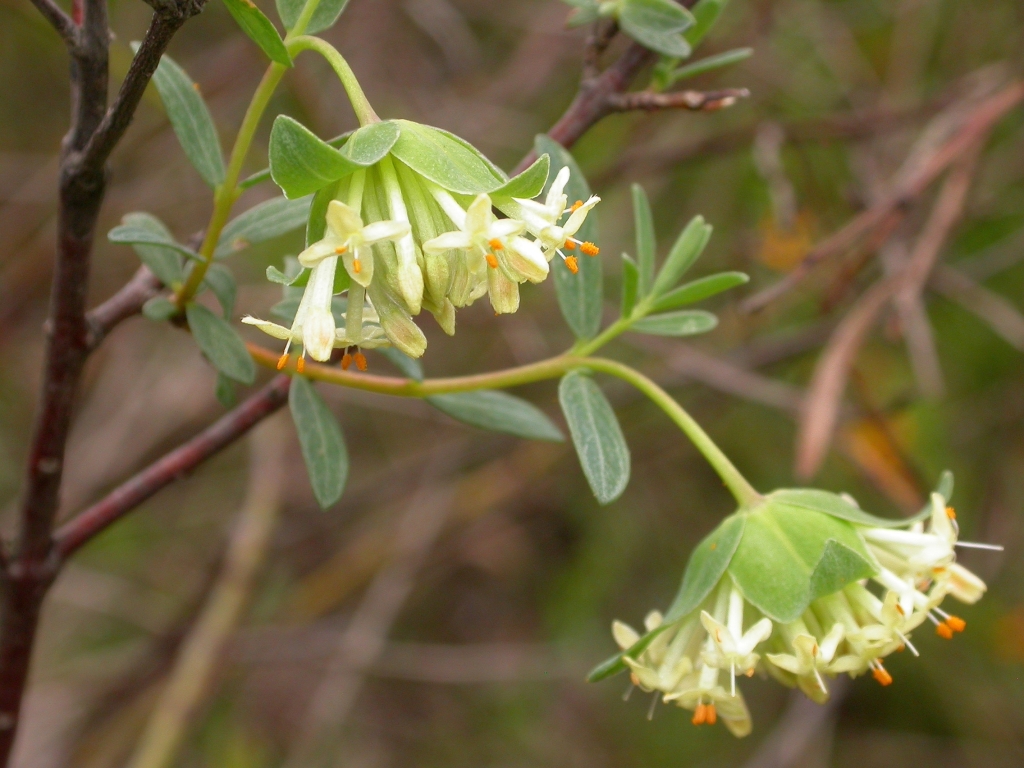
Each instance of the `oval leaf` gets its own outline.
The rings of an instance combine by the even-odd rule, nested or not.
[[[779,489],[769,494],[766,498],[793,506],[816,511],[844,520],[864,526],[885,528],[899,528],[906,527],[919,520],[927,518],[931,512],[931,504],[926,504],[922,511],[912,517],[899,519],[882,518],[871,514],[850,503],[840,495],[817,489]]]
[[[251,384],[255,378],[255,365],[241,338],[229,324],[202,305],[192,302],[186,308],[186,315],[192,334],[201,350],[218,371],[235,380],[245,384]]]
[[[212,117],[196,85],[183,69],[165,54],[152,77],[173,129],[187,157],[206,182],[213,188],[225,180],[225,168],[221,149]],[[133,44],[133,49],[137,50],[137,44]]]
[[[221,306],[225,320],[230,320],[233,311],[237,293],[237,285],[232,273],[225,265],[215,264],[210,266],[204,277],[203,284],[211,289]]]
[[[340,147],[340,154],[360,166],[369,166],[378,162],[392,149],[400,134],[400,129],[396,121],[384,121],[361,127],[351,134]]]
[[[561,432],[541,410],[527,401],[503,392],[495,391],[480,391],[433,396],[425,399],[433,406],[455,419],[483,429],[507,433],[528,439],[561,442],[565,439]]]
[[[512,198],[529,199],[537,197],[544,189],[549,176],[550,160],[549,155],[542,155],[525,170],[491,193],[491,197],[495,199],[508,199]]]
[[[224,4],[244,33],[258,45],[271,60],[287,67],[292,66],[292,61],[278,32],[272,23],[251,0],[224,0]]]
[[[712,231],[712,227],[706,224],[702,216],[697,215],[690,221],[680,234],[666,258],[665,262],[656,279],[652,291],[655,295],[659,295],[673,288],[680,279],[702,253],[710,238]]]
[[[271,132],[269,158],[272,178],[290,199],[296,199],[313,193],[330,183],[350,174],[361,166],[354,163],[292,118],[282,115],[276,119]]]
[[[649,316],[636,321],[630,326],[630,330],[651,335],[672,336],[679,337],[699,334],[707,332],[715,328],[719,321],[714,314],[701,310],[683,310],[680,311]]]
[[[311,382],[301,377],[294,377],[291,383],[289,395],[289,406],[299,439],[301,450],[315,497],[322,508],[326,509],[341,497],[347,478],[349,461],[342,431],[337,419],[317,392]]]
[[[580,339],[589,339],[596,335],[600,329],[603,300],[603,284],[602,261],[597,257],[579,257],[577,275],[570,272],[561,259],[556,259],[552,270],[559,306],[563,316],[576,337]],[[590,195],[590,188],[572,155],[559,144],[542,133],[535,138],[535,148],[538,155],[549,154],[551,164],[548,184],[544,186],[546,194],[552,180],[563,167],[570,167],[570,178],[565,190],[569,200],[586,200]],[[597,241],[597,221],[596,212],[592,210],[575,237],[582,241]]]
[[[656,239],[652,214],[648,198],[643,188],[638,184],[633,184],[631,188],[634,214],[634,224],[637,255],[637,266],[639,273],[639,294],[642,298],[649,293],[653,285],[656,253]]]
[[[244,212],[227,224],[223,230],[215,252],[215,258],[224,258],[251,245],[272,239],[297,229],[306,224],[313,196],[305,196],[292,200],[282,197],[273,198],[257,205]]]
[[[200,259],[199,255],[187,247],[176,242],[160,221],[148,214],[129,214],[124,219],[125,223],[108,231],[108,238],[111,242],[136,246],[154,246],[175,251],[193,259]]]
[[[665,622],[670,623],[694,611],[707,597],[726,571],[739,545],[745,525],[746,516],[742,514],[734,514],[724,520],[719,526],[700,542],[694,550],[687,565],[679,591],[665,615]]]
[[[406,120],[399,120],[400,134],[392,149],[392,154],[418,173],[449,191],[462,194],[475,194],[492,191],[504,185],[507,180],[503,173],[470,144],[446,131]]]
[[[695,280],[671,291],[655,301],[652,307],[652,311],[659,312],[700,301],[724,291],[749,282],[749,276],[741,272],[722,272]]]
[[[329,28],[334,25],[347,4],[349,0],[320,0],[319,4],[313,14],[307,27],[304,31],[305,34],[314,34]],[[309,0],[276,0],[276,6],[280,17],[286,29],[291,32]]]
[[[130,242],[141,262],[149,268],[165,286],[177,288],[184,280],[181,253],[178,246],[169,230],[158,218],[148,213],[137,212],[126,214],[122,219],[123,224],[127,229],[118,234],[137,232],[141,229],[150,231],[153,240],[135,240]],[[189,251],[190,258],[196,255]],[[121,242],[115,238],[110,238],[115,242]],[[108,235],[115,234],[113,229]]]
[[[559,387],[559,400],[569,428],[583,470],[593,492],[600,503],[607,504],[619,497],[628,483],[630,472],[630,454],[617,419],[611,406],[595,382],[588,376],[580,372],[572,372],[562,378]]]

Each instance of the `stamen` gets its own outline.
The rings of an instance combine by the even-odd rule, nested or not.
[[[572,274],[577,274],[579,270],[578,262],[575,256],[570,256],[565,258],[565,264],[566,266]]]
[[[572,213],[579,209],[583,204],[583,200],[576,200],[569,209],[569,213]]]
[[[492,250],[497,251],[503,250],[504,246],[501,240],[497,238],[493,238],[488,241],[488,244]]]
[[[633,691],[637,688],[636,684],[631,682],[631,683],[628,687],[623,694],[622,699],[625,702],[629,700]],[[631,678],[635,680],[635,675],[631,674]]]
[[[650,705],[647,714],[647,718],[650,722],[653,720],[655,709],[658,702],[660,696],[659,692],[655,691]]]
[[[954,520],[956,519],[956,514],[954,508],[951,506],[947,506],[945,509],[946,514],[949,519]]]
[[[353,261],[353,271],[357,274],[361,273],[362,267],[360,259],[356,258]]]
[[[581,244],[580,249],[583,253],[589,256],[595,256],[599,254],[600,250],[598,246],[591,242],[588,241]]]
[[[969,542],[957,541],[954,546],[966,548],[978,549],[996,551],[1003,551],[1004,547],[1001,545],[982,543]]]
[[[348,249],[347,246],[342,245],[335,248],[335,253],[340,256],[347,252]]]
[[[815,677],[821,691],[825,693],[828,692],[824,682],[818,670],[815,667],[814,672]]]
[[[576,243],[571,239],[567,239],[563,246],[567,250],[571,251],[576,249]]]
[[[277,370],[283,370],[287,363],[290,355],[286,352],[280,356],[276,366]]]
[[[296,365],[296,369],[299,374],[303,373],[305,369],[305,360],[304,355],[298,358]]]
[[[916,648],[905,635],[901,632],[897,630],[896,633],[900,638],[903,644],[903,646],[900,646],[899,650],[902,650],[904,646],[909,647],[912,653],[915,657],[919,657],[920,655]]]
[[[884,687],[892,684],[893,680],[892,676],[889,674],[880,661],[876,660],[873,662],[872,673],[875,680]]]
[[[953,631],[951,627],[944,622],[943,622],[936,625],[936,634],[946,640],[951,640],[953,636]]]
[[[368,366],[367,360],[365,356],[362,352],[357,351],[354,356],[354,360],[359,371],[364,372],[367,370]]]
[[[346,350],[342,357],[341,364],[342,369],[347,371],[351,364],[353,359],[351,354]]]
[[[708,707],[702,703],[698,703],[691,721],[693,725],[702,725],[706,723],[708,718]]]
[[[486,262],[490,268],[495,269],[498,267],[498,261],[495,255],[488,253],[486,256]]]
[[[714,725],[717,720],[717,714],[715,706],[713,703],[707,705],[706,710],[706,721],[708,725]]]
[[[946,624],[955,632],[963,632],[966,627],[966,622],[961,618],[951,614],[946,620]]]

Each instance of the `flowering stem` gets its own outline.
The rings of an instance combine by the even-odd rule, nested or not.
[[[657,404],[689,438],[717,472],[741,506],[750,506],[762,498],[701,427],[672,397],[653,381],[627,365],[609,359],[568,353],[535,363],[495,372],[459,377],[427,379],[423,381],[350,372],[334,367],[305,362],[303,375],[311,379],[376,393],[421,398],[436,395],[511,387],[560,377],[575,369],[584,368],[614,376],[631,384]],[[280,356],[257,345],[249,344],[248,348],[255,361],[269,368],[276,368]],[[295,373],[296,361],[289,359],[287,373]]]
[[[361,126],[381,121],[367,99],[350,66],[344,58],[334,47],[324,40],[311,36],[298,36],[288,42],[288,51],[292,56],[304,50],[312,50],[323,56],[331,66],[340,80],[346,92]]]

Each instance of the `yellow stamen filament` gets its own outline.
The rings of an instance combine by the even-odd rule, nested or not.
[[[706,723],[708,715],[707,710],[707,706],[702,703],[698,703],[691,721],[694,725],[701,725]]]
[[[498,267],[498,260],[494,254],[486,254],[486,261],[489,267],[495,269]]]
[[[944,639],[949,640],[953,638],[953,630],[947,623],[943,622],[936,625],[936,634]]]
[[[966,627],[966,623],[962,618],[952,615],[947,618],[945,623],[955,632],[963,632]]]
[[[342,255],[347,252],[348,249],[347,246],[342,245],[344,246],[339,246],[335,248],[335,253],[338,255]]]
[[[488,240],[488,244],[491,249],[495,251],[501,251],[504,247],[500,239],[496,238]]]
[[[575,242],[572,240],[566,240],[563,247],[567,250],[575,250],[576,246]]]
[[[877,682],[884,687],[892,684],[893,680],[891,676],[884,668],[880,662],[876,662],[877,666],[872,669],[872,675]]]
[[[706,721],[708,725],[714,725],[717,720],[717,714],[716,709],[714,703],[706,705]]]
[[[583,204],[583,200],[576,200],[572,205],[569,210],[570,213],[572,213],[579,209]]]
[[[305,361],[304,357],[299,357],[297,361],[296,368],[297,372],[301,374],[305,369]]]
[[[279,371],[284,369],[287,364],[289,357],[289,353],[283,353],[280,357],[277,363],[276,367]]]
[[[577,274],[579,270],[577,258],[570,256],[565,258],[564,262],[569,271],[574,274]]]
[[[368,363],[366,358],[364,354],[360,352],[356,352],[353,357],[357,367],[359,371],[364,372],[368,369]]]
[[[353,271],[357,274],[361,273],[362,267],[360,259],[356,258],[357,259],[353,259]]]
[[[342,358],[341,365],[343,370],[348,370],[352,362],[352,356],[349,352],[345,352]]]
[[[600,250],[593,242],[583,242],[579,249],[585,254],[589,256],[595,256],[599,254]]]
[[[954,508],[951,506],[947,506],[945,510],[947,517],[952,520],[956,520],[956,514]]]

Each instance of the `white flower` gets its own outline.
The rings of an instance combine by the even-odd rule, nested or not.
[[[531,233],[535,235],[544,251],[545,258],[550,261],[557,252],[572,272],[576,272],[579,268],[575,257],[565,255],[561,248],[574,249],[579,246],[582,252],[590,256],[598,255],[599,249],[592,243],[580,241],[574,237],[582,226],[588,213],[601,199],[593,195],[586,201],[578,201],[571,206],[569,218],[563,223],[559,223],[566,209],[568,200],[563,191],[570,177],[569,167],[563,167],[556,176],[543,203],[533,200],[514,198],[521,208],[524,222]]]
[[[727,625],[720,622],[706,611],[701,611],[701,622],[708,633],[711,641],[702,657],[705,663],[717,667],[730,669],[731,683],[731,692],[735,695],[735,678],[737,670],[744,674],[752,675],[760,657],[753,650],[772,634],[772,622],[766,618],[762,618],[743,633],[743,608],[744,600],[734,585],[730,590],[727,620]]]
[[[801,689],[813,700],[823,703],[829,696],[821,673],[836,674],[861,669],[863,665],[860,657],[853,655],[842,655],[837,658],[836,654],[840,644],[844,638],[845,630],[841,623],[835,623],[827,635],[820,641],[814,636],[806,632],[800,632],[791,640],[794,654],[767,654],[766,658],[773,664],[797,676]]]
[[[720,717],[732,734],[737,737],[743,737],[749,734],[752,728],[751,718],[742,693],[731,694],[718,684],[719,668],[706,664],[699,672],[695,672],[680,684],[680,690],[664,695],[665,702],[675,702],[678,706],[695,711],[691,722],[696,725],[714,725]]]

